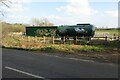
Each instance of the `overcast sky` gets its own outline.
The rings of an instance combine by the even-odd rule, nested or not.
[[[3,19],[4,19],[4,21],[12,23],[25,23],[29,24],[32,17],[33,18],[47,18],[56,25],[64,25],[62,24],[68,25],[72,24],[74,25],[80,23],[90,23],[96,26],[97,27],[108,27],[113,28],[118,27],[118,1],[120,0],[22,0],[13,0],[13,2],[10,9],[6,8],[5,6],[1,6],[2,10],[3,8],[7,14],[6,15]]]

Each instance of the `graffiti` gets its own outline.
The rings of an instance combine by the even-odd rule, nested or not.
[[[48,29],[38,29],[35,31],[33,32],[38,36],[55,36],[56,32],[56,30]]]

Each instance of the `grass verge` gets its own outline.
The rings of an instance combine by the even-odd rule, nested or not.
[[[71,55],[78,58],[83,58],[84,56],[84,59],[89,59],[87,58],[97,61],[102,62],[113,63],[117,64],[119,59],[118,60],[118,55],[119,55],[117,50],[112,49],[108,48],[110,49],[101,46],[97,46],[81,45],[46,45],[44,46],[40,47],[42,48],[22,48],[12,47],[8,47],[2,46],[3,48],[14,49],[20,50],[31,51],[36,51],[40,53],[44,53],[52,55],[56,54],[55,55],[59,54],[58,55],[66,56],[69,55],[67,56]]]
[[[66,56],[66,55],[70,55],[78,57],[83,57],[93,59],[97,61],[108,62],[113,63],[117,63],[119,59],[118,58],[119,54],[120,42],[118,41],[113,41],[97,40],[92,40],[90,43],[90,45],[78,45],[70,44],[72,45],[66,44],[59,44],[61,45],[56,44],[52,45],[54,44],[46,44],[38,42],[32,41],[31,42],[27,41],[27,38],[10,37],[7,37],[3,39],[2,44],[3,46],[0,47],[4,48],[15,49],[19,50],[32,51],[36,51],[40,53],[44,53],[57,55],[58,54]],[[26,40],[21,40],[24,39]]]

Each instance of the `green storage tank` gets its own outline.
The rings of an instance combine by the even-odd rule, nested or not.
[[[87,37],[93,37],[95,32],[95,27],[93,25],[89,24],[79,24],[75,25],[67,25],[59,26],[57,29],[56,34],[58,34],[60,36],[70,36],[75,37],[73,36],[84,37],[82,36]]]

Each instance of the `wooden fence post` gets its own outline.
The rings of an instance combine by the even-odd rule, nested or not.
[[[63,38],[63,42],[65,45],[65,35]]]
[[[38,41],[38,37],[36,35],[36,44]]]
[[[45,43],[45,35],[43,38],[43,42]]]
[[[69,44],[71,44],[71,40],[69,38]]]
[[[52,42],[54,45],[54,35],[52,38]]]
[[[26,44],[26,48],[28,48],[29,38],[29,36],[27,36]]]
[[[75,38],[75,44],[77,44],[77,35]]]
[[[105,38],[105,41],[107,41],[107,35]]]
[[[114,34],[114,40],[116,40],[116,34]]]
[[[34,38],[34,47],[36,47],[36,35]]]
[[[118,42],[120,40],[120,36],[118,34]]]

